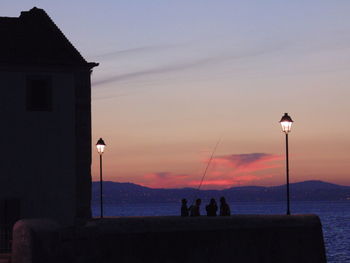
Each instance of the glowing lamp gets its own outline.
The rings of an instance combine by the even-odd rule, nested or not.
[[[100,138],[97,142],[96,144],[97,150],[99,154],[100,164],[100,217],[103,218],[103,187],[102,170],[102,155],[104,152],[105,147],[106,145],[102,138]]]
[[[285,113],[282,117],[280,121],[282,127],[282,131],[285,133],[286,147],[286,184],[287,204],[287,210],[286,214],[289,215],[290,215],[290,203],[289,184],[289,161],[288,138],[288,134],[291,130],[291,128],[293,121],[289,115],[287,114],[289,113]]]
[[[285,113],[283,117],[281,118],[280,122],[282,129],[283,132],[287,134],[291,131],[291,128],[293,121],[289,115],[287,114],[289,113]]]
[[[104,149],[106,145],[103,140],[104,139],[100,138],[97,143],[96,145],[98,153],[101,155],[103,154],[104,150]]]

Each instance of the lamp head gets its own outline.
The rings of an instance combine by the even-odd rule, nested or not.
[[[97,150],[100,155],[102,155],[104,151],[104,149],[106,145],[102,138],[100,138],[97,142],[96,144]]]
[[[289,113],[285,113],[282,117],[280,121],[281,127],[282,127],[282,131],[287,134],[291,131],[291,128],[293,121],[289,115],[287,114]]]

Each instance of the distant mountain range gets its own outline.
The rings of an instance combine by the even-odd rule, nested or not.
[[[173,202],[179,202],[183,198],[187,198],[191,203],[194,198],[201,198],[205,200],[212,198],[218,199],[223,195],[229,202],[283,201],[286,199],[286,185],[269,187],[253,186],[234,187],[222,190],[199,190],[192,188],[166,189],[162,188],[150,188],[131,183],[122,183],[107,181],[103,183],[103,188],[104,204],[132,203]],[[294,183],[290,184],[290,194],[291,200],[298,201],[343,201],[348,200],[350,203],[350,186],[343,186],[321,181],[303,181],[305,182]],[[100,197],[99,182],[92,182],[92,203],[98,203]]]

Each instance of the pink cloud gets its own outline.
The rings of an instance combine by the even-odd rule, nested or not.
[[[234,169],[235,173],[250,172],[254,172],[262,170],[280,167],[280,163],[275,163],[272,161],[282,160],[282,156],[264,153],[251,153],[249,154],[237,154],[227,155],[215,157],[212,161],[216,167],[223,168],[229,168]]]
[[[251,153],[249,154],[236,154],[220,156],[213,158],[211,165],[202,184],[202,188],[209,189],[219,189],[228,188],[237,185],[251,185],[262,179],[271,178],[272,176],[269,170],[281,166],[281,162],[275,162],[282,159],[282,157],[277,155],[262,153]],[[149,187],[158,188],[197,187],[199,186],[202,175],[198,174],[174,174],[170,172],[156,172],[143,175],[142,184]]]
[[[184,174],[175,174],[168,172],[157,172],[153,173],[146,174],[142,177],[144,178],[143,183],[140,183],[143,185],[154,188],[171,188],[182,187],[186,186],[186,182],[188,179],[190,175]]]

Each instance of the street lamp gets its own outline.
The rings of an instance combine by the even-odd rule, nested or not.
[[[96,144],[97,150],[100,156],[100,217],[103,218],[103,199],[102,182],[102,154],[104,153],[104,149],[106,145],[101,137],[97,142]]]
[[[288,143],[288,134],[291,130],[291,128],[293,121],[289,115],[287,114],[289,113],[285,113],[282,117],[280,121],[280,123],[282,127],[282,131],[285,133],[286,137],[286,178],[287,184],[286,182],[287,190],[287,215],[290,215],[290,207],[289,188],[289,162]]]

